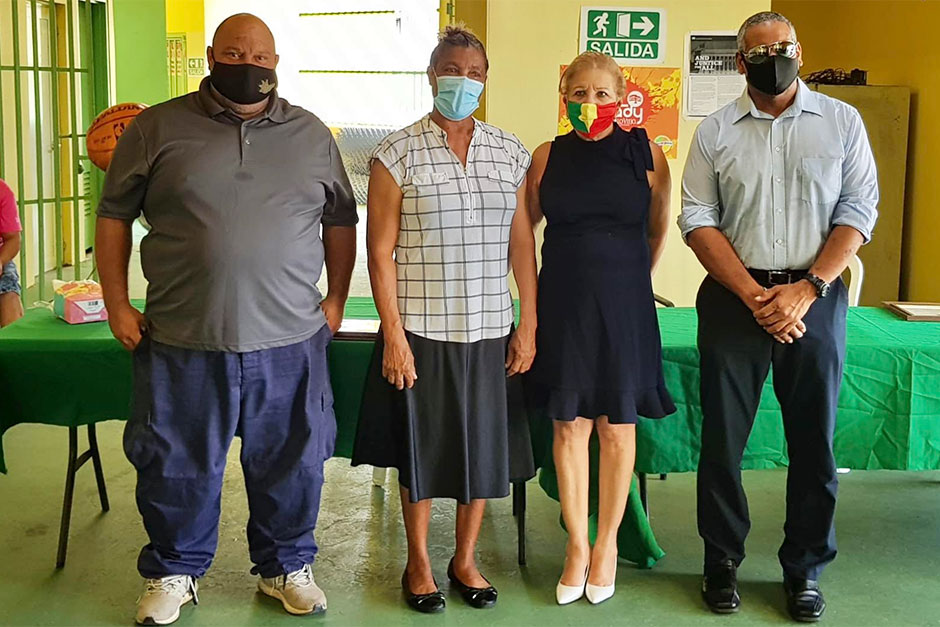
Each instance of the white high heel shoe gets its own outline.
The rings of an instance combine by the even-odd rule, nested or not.
[[[577,586],[570,586],[563,584],[559,581],[556,587],[556,600],[559,605],[566,605],[575,602],[584,596],[587,583],[588,570],[586,567],[583,580],[581,584]]]
[[[610,586],[598,586],[586,582],[585,587],[585,595],[591,604],[596,605],[601,603],[611,598],[615,594],[616,574],[616,565],[615,563],[614,578]]]
[[[596,605],[601,603],[607,600],[613,596],[615,591],[615,583],[608,586],[596,586],[586,582],[585,589],[585,595],[590,603]]]

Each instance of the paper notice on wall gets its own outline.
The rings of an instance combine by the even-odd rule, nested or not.
[[[744,76],[738,73],[735,58],[737,50],[736,34],[732,32],[694,32],[689,35],[686,48],[686,69],[684,113],[685,117],[705,117],[738,98],[742,93],[746,84]]]

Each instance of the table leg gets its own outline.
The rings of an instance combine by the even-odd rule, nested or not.
[[[373,485],[377,487],[384,487],[387,475],[387,469],[379,467],[374,467],[373,471],[372,480]]]
[[[88,426],[89,450],[91,454],[102,510],[104,513],[110,510],[109,502],[97,440],[95,426],[93,423]]]
[[[647,486],[647,473],[639,472],[637,473],[638,479],[639,489],[641,504],[648,518],[649,512]]]
[[[102,510],[106,512],[110,509],[94,424],[88,426],[89,449],[78,455],[78,427],[69,427],[69,449],[66,479],[60,525],[60,529],[56,564],[56,568],[62,569],[65,564],[68,544],[71,514],[74,494],[75,478],[78,470],[91,459],[94,467],[99,496],[101,502]]]
[[[526,483],[521,481],[512,483],[512,514],[516,517],[517,525],[518,563],[521,567],[526,565],[526,538],[525,525],[526,503]]]
[[[64,568],[67,549],[76,470],[78,432],[77,427],[71,426],[69,430],[69,448],[66,481],[61,517],[56,568]]]

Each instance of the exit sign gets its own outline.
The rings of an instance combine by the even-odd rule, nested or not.
[[[205,60],[200,57],[187,59],[188,73],[191,76],[204,76],[205,72]]]
[[[642,65],[663,63],[665,55],[665,10],[619,7],[582,7],[580,31],[580,50],[601,52],[610,55],[621,64]]]

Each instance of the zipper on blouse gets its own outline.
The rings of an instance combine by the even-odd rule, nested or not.
[[[469,163],[471,162],[471,157],[474,141],[476,137],[476,130],[475,128],[468,147],[466,166],[461,162],[447,141],[447,135],[445,131],[441,130],[441,136],[448,151],[451,152],[453,158],[462,169],[463,177],[467,190],[467,197],[468,205],[466,215],[466,224],[475,224],[475,209],[473,203],[473,199],[468,170]]]
[[[468,207],[467,212],[467,224],[475,224],[475,210],[473,202],[472,190],[470,185],[470,181],[468,173],[468,168],[471,161],[471,156],[473,148],[473,136],[468,147],[467,162],[463,169],[464,178],[467,188]]]
[[[470,187],[470,181],[466,169],[464,172],[464,179],[467,186],[468,209],[467,212],[467,224],[471,224],[475,223],[475,212],[474,208],[473,201],[472,191]]]

